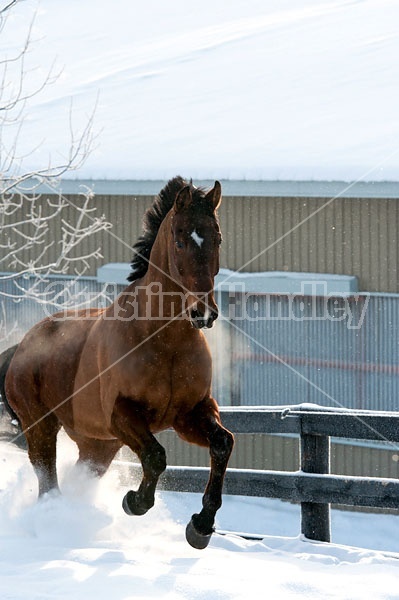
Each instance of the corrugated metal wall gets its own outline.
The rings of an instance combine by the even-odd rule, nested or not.
[[[226,380],[221,385],[219,396],[223,398],[224,403],[241,404],[289,404],[294,397],[294,403],[310,402],[322,405],[377,410],[399,410],[399,296],[365,295],[355,299],[248,295],[247,301],[249,315],[254,313],[253,306],[256,302],[258,306],[257,315],[269,315],[265,320],[238,320],[231,319],[222,325],[224,341],[231,349],[230,373],[231,383]],[[226,300],[223,307],[228,311]]]
[[[221,209],[221,218],[225,243],[222,247],[222,264],[234,270],[241,269],[249,271],[262,271],[279,270],[357,275],[359,279],[359,289],[370,291],[399,292],[398,265],[398,251],[399,200],[393,199],[367,199],[339,198],[330,203],[328,199],[318,198],[254,198],[227,198]]]
[[[221,253],[221,266],[235,270],[252,271],[268,271],[279,270],[357,275],[360,289],[375,292],[399,292],[399,246],[398,242],[399,220],[399,199],[377,199],[338,198],[332,201],[327,198],[317,198],[225,197],[221,207],[220,214],[224,240]],[[93,201],[99,215],[104,214],[107,220],[113,224],[112,230],[84,240],[81,247],[84,252],[101,246],[104,258],[102,264],[110,262],[129,262],[131,257],[130,248],[140,234],[143,213],[153,200],[153,196],[113,196],[97,195]],[[78,195],[69,195],[70,204],[64,213],[64,218],[71,224],[76,221],[76,205],[83,201]],[[49,240],[60,240],[61,224],[60,219],[56,219],[51,225]],[[48,256],[52,261],[56,256],[57,243],[49,249]],[[92,261],[90,275],[95,275],[96,269],[100,264]],[[43,195],[41,202],[46,211],[46,199]],[[0,262],[2,270],[7,270],[6,263]]]

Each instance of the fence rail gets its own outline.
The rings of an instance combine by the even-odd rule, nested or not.
[[[267,433],[276,434],[287,433],[300,435],[301,445],[301,470],[296,472],[241,469],[228,469],[226,477],[224,492],[228,494],[276,498],[301,502],[301,532],[309,539],[330,542],[330,504],[387,508],[399,508],[399,480],[388,478],[341,476],[329,473],[330,457],[330,436],[354,439],[373,439],[399,443],[399,414],[349,410],[341,411],[314,406],[287,407],[241,408],[222,408],[222,423],[235,433]],[[160,489],[175,491],[203,492],[208,476],[208,469],[193,467],[169,467],[160,479]]]

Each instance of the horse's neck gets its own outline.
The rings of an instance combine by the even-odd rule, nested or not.
[[[152,330],[159,329],[165,330],[168,322],[175,329],[181,327],[186,328],[188,324],[185,318],[186,314],[185,307],[186,302],[185,292],[170,274],[168,251],[168,234],[170,227],[169,215],[167,216],[161,226],[151,252],[148,269],[144,276],[127,288],[127,292],[134,294],[135,312],[138,319],[142,324],[146,323],[146,327]]]
[[[142,279],[142,284],[148,286],[155,283],[160,284],[166,290],[178,289],[177,285],[173,280],[170,274],[169,266],[168,245],[168,234],[170,219],[169,215],[167,215],[161,225],[151,251],[147,272]]]

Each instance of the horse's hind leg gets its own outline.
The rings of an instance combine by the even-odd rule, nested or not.
[[[113,433],[125,444],[129,446],[138,456],[142,464],[143,476],[141,483],[137,491],[129,491],[123,499],[123,508],[128,515],[143,515],[154,505],[155,490],[159,477],[166,467],[166,458],[165,451],[150,431],[144,415],[139,406],[131,399],[121,397],[116,401],[113,413],[111,425]]]
[[[209,447],[211,460],[210,477],[202,501],[203,508],[200,513],[193,515],[186,529],[186,540],[195,548],[202,549],[207,546],[213,533],[215,516],[222,503],[222,490],[224,478],[229,458],[233,449],[234,441],[233,435],[221,425],[217,404],[212,398],[208,398],[197,405],[192,412],[178,419],[174,428],[179,435],[187,441],[202,446]]]
[[[51,413],[29,425],[21,418],[22,425],[27,441],[29,458],[38,479],[40,496],[52,490],[58,490],[58,484],[56,468],[56,449],[57,435],[60,428],[59,422],[55,415]]]

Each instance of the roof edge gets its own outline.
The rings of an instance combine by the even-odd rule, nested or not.
[[[294,197],[326,197],[330,198],[339,197],[364,198],[399,198],[399,182],[371,182],[357,181],[353,182],[335,181],[287,181],[221,180],[224,196]],[[99,195],[155,195],[163,188],[166,182],[165,180],[118,180],[104,179],[100,180],[78,179],[65,179],[60,182],[59,190],[65,194],[77,194],[84,193],[89,189]],[[43,184],[36,192],[57,194],[54,188]],[[195,184],[206,187],[211,187],[215,184],[213,180],[195,180]]]

